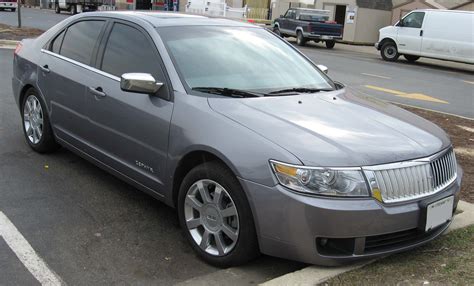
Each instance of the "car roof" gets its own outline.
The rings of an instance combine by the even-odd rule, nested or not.
[[[127,20],[140,19],[149,22],[153,27],[176,26],[225,26],[248,27],[257,27],[257,26],[240,21],[238,21],[220,18],[213,18],[197,15],[185,14],[173,12],[165,12],[161,11],[157,12],[145,11],[103,11],[101,12],[93,12],[81,14],[85,16],[110,17]]]

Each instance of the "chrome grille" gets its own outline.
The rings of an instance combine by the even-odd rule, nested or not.
[[[387,203],[405,201],[423,197],[433,194],[445,188],[455,180],[457,175],[456,161],[454,152],[451,148],[450,150],[425,159],[371,167],[365,167],[363,168],[371,186],[372,192],[377,189],[380,191],[381,199]]]

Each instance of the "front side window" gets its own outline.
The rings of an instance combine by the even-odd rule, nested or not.
[[[104,52],[101,69],[106,72],[119,77],[123,74],[135,72],[140,73],[148,73],[154,76],[156,80],[164,81],[164,77],[161,71],[160,62],[156,54],[156,49],[142,32],[130,26],[119,23],[115,23],[110,35]]]
[[[404,27],[415,28],[421,28],[422,26],[425,13],[423,12],[413,12],[405,17],[404,19],[403,17],[403,25]]]
[[[293,10],[288,10],[285,16],[285,18],[287,18],[291,19],[295,18],[295,11]]]
[[[184,26],[182,27],[163,27],[157,29],[183,80],[189,88],[204,87],[213,87],[260,91],[264,92],[287,88],[306,88],[333,89],[333,83],[309,61],[278,37],[263,29],[246,27]]]
[[[60,51],[60,54],[66,57],[88,65],[91,64],[91,61],[95,45],[96,45],[101,31],[104,25],[105,21],[95,20],[92,21],[88,20],[86,21],[82,21],[74,24],[67,29]]]

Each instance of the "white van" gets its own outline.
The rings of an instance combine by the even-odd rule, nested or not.
[[[474,64],[474,12],[462,11],[440,10],[414,10],[407,15],[393,26],[386,27],[379,30],[379,42],[374,45],[381,53],[383,59],[389,61],[396,61],[401,54],[409,61],[413,62],[417,60],[421,57],[426,57]]]

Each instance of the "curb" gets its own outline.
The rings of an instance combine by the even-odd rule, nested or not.
[[[20,41],[10,40],[6,40],[0,39],[0,48],[7,49],[15,49],[17,44]]]
[[[259,285],[268,286],[300,285],[315,285],[323,282],[329,279],[349,271],[357,269],[376,261],[379,259],[375,259],[370,261],[347,266],[334,268],[315,266],[310,266],[298,271],[281,276],[261,284]],[[474,224],[474,204],[463,201],[459,201],[458,206],[458,210],[462,212],[455,215],[455,218],[450,226],[443,234],[444,235],[454,230],[466,227]]]

